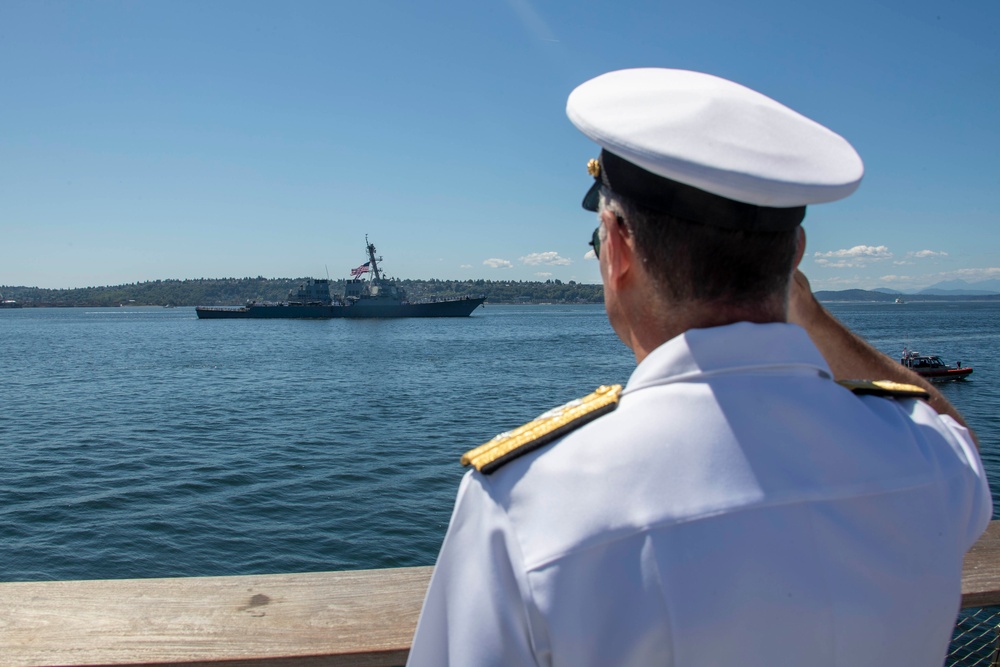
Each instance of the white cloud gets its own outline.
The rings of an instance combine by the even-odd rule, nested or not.
[[[893,265],[897,266],[912,265],[914,264],[914,262],[902,260],[896,260],[898,261],[893,261]]]
[[[860,277],[856,276],[837,276],[826,279],[821,279],[810,282],[814,291],[827,290],[838,290],[859,288],[863,288],[865,280]]]
[[[583,257],[583,259],[587,260],[591,260],[592,259],[596,261],[597,257],[593,249],[590,249]]]
[[[948,256],[948,253],[942,251],[923,250],[919,251],[906,253],[908,257],[921,258],[925,258],[944,257]]]
[[[857,285],[859,288],[869,290],[881,287],[902,290],[918,290],[928,286],[928,281],[926,276],[901,275],[897,274],[890,274],[881,276],[875,279],[867,278]]]
[[[470,264],[463,264],[459,266],[459,268],[464,269],[470,269],[474,267]]]
[[[508,0],[507,3],[516,14],[524,27],[530,35],[541,41],[552,42],[558,42],[553,33],[543,18],[535,9],[529,0]]]
[[[851,248],[832,251],[823,253],[819,252],[814,253],[814,257],[821,258],[882,259],[887,259],[893,256],[886,245],[877,246],[859,245]]]
[[[558,253],[553,251],[548,252],[534,253],[521,257],[520,261],[525,264],[533,266],[543,265],[562,266],[570,265],[573,262],[569,259],[560,257]]]
[[[919,284],[927,279],[924,277],[917,277],[892,274],[881,276],[877,279],[883,283],[894,284],[898,286],[911,286]]]
[[[1000,278],[1000,267],[992,267],[990,268],[977,268],[959,269],[951,272],[940,274],[943,278],[960,278],[971,282]]]
[[[491,258],[483,261],[483,265],[493,268],[513,268],[513,264],[508,260],[496,258]]]
[[[552,276],[553,274],[550,272],[537,272],[533,275],[543,278],[547,278]]]
[[[814,256],[817,265],[829,268],[860,268],[874,262],[893,258],[893,253],[884,245],[877,246],[859,245],[848,249],[843,249],[826,252],[815,252]]]

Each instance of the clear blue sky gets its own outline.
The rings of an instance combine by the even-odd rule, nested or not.
[[[341,2],[4,0],[0,4],[0,285],[76,287],[172,278],[344,276],[364,260],[365,234],[377,245],[389,275],[412,278],[600,281],[596,261],[585,257],[595,218],[578,205],[590,181],[584,166],[598,151],[565,117],[565,97],[580,82],[612,69],[660,65],[704,71],[746,84],[823,123],[855,144],[867,167],[859,192],[845,201],[810,208],[805,223],[810,243],[803,267],[817,289],[892,287],[911,290],[956,277],[972,282],[1000,276],[1000,91],[1000,3],[846,0],[835,3],[776,1],[623,2],[503,0]]]

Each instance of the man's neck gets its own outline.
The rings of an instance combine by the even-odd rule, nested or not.
[[[787,321],[787,314],[783,301],[767,304],[755,304],[751,307],[703,302],[665,303],[661,300],[637,304],[630,310],[630,321],[624,332],[620,332],[624,343],[631,348],[638,364],[655,349],[667,341],[691,329],[699,329],[723,326],[737,322],[770,323]]]

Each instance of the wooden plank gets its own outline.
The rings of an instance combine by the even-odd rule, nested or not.
[[[142,665],[175,664],[247,665],[274,667],[312,667],[320,665],[359,667],[385,667],[404,664],[431,572],[430,567],[364,571],[198,578],[0,583],[0,665],[6,667],[57,665]]]
[[[191,667],[385,667],[404,664],[431,572],[430,567],[364,571],[198,578],[0,583],[0,667],[50,667],[58,665],[121,666],[181,664]],[[966,557],[963,575],[962,607],[1000,605],[1000,521],[995,521]]]
[[[962,608],[1000,605],[1000,521],[993,521],[984,534],[968,553],[964,562],[962,582]]]

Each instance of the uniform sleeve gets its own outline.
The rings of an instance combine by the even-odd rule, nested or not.
[[[970,549],[987,528],[992,518],[993,509],[991,492],[986,474],[977,449],[968,430],[948,415],[938,416],[955,438],[959,455],[963,458],[971,478],[967,493],[967,504],[969,516],[968,529],[966,534],[965,549]]]
[[[506,513],[491,495],[488,479],[473,470],[463,478],[449,527],[434,569],[407,663],[408,667],[476,667],[536,665],[524,600],[525,578],[518,546]]]

